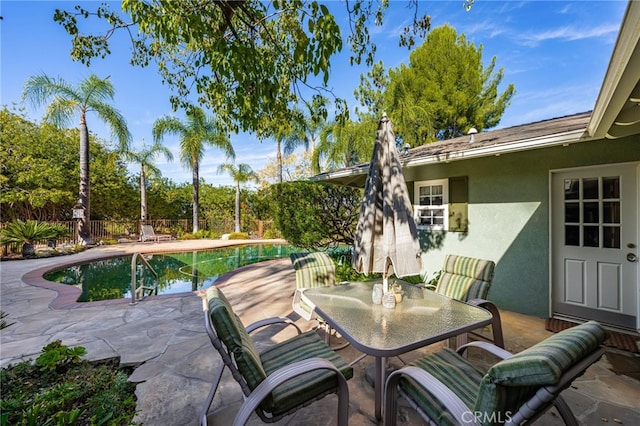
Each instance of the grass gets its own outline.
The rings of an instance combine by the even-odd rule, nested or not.
[[[92,425],[119,426],[132,425],[136,407],[135,384],[128,381],[129,371],[119,368],[117,362],[92,363],[80,358],[87,351],[82,347],[67,348],[58,340],[44,347],[41,354],[34,362],[26,361],[0,370],[0,381],[2,392],[0,411],[0,425]]]

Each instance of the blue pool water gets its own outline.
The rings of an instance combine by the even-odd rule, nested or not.
[[[157,294],[170,294],[200,290],[211,286],[220,275],[246,265],[278,258],[289,257],[290,253],[302,251],[288,245],[249,244],[209,250],[143,255],[159,275],[158,289]],[[131,255],[80,263],[44,274],[46,280],[76,286],[83,291],[78,302],[84,302],[131,297]],[[151,272],[138,261],[137,282],[144,280],[145,285],[152,285],[154,278]]]

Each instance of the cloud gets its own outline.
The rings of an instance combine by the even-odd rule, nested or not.
[[[568,26],[537,32],[520,33],[515,41],[520,44],[531,47],[534,47],[541,43],[548,41],[573,41],[593,38],[614,37],[618,34],[619,24],[604,24],[599,26],[587,28]]]
[[[494,38],[507,32],[507,31],[503,24],[499,26],[494,23],[494,21],[485,20],[472,25],[466,26],[462,32],[466,34],[467,36],[472,35],[481,34],[483,39],[486,38]]]

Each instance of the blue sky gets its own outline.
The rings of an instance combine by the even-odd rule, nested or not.
[[[431,14],[432,28],[448,23],[476,45],[483,44],[483,59],[487,64],[493,56],[497,56],[497,68],[504,68],[503,84],[514,83],[517,92],[497,128],[522,124],[591,110],[595,104],[627,4],[627,0],[589,1],[505,1],[477,0],[470,12],[463,10],[462,0],[450,1],[419,1],[419,11]],[[170,89],[163,85],[153,64],[144,69],[133,67],[128,63],[130,50],[124,33],[116,36],[111,49],[112,54],[105,59],[94,59],[90,68],[69,59],[70,37],[52,18],[55,8],[72,10],[77,1],[21,1],[1,0],[0,9],[0,103],[9,107],[21,105],[22,86],[29,76],[43,73],[55,77],[61,77],[73,85],[92,73],[102,77],[110,76],[116,90],[114,105],[124,114],[132,134],[134,147],[139,148],[144,138],[146,145],[152,142],[151,129],[155,119],[168,114],[183,118],[182,112],[172,112],[169,102]],[[393,0],[383,26],[370,29],[378,48],[378,57],[388,67],[396,67],[408,60],[408,50],[398,47],[398,34],[411,18],[407,0]],[[257,172],[276,157],[275,143],[269,140],[261,141],[251,134],[233,134],[231,140],[236,151],[236,163],[247,163]],[[333,58],[330,85],[338,95],[347,99],[352,109],[356,106],[353,92],[366,68],[348,66],[348,50]],[[218,165],[226,161],[220,150],[209,149],[199,171],[201,176],[209,185],[232,185],[228,176],[217,174]],[[165,144],[173,151],[175,160],[169,164],[160,159],[157,164],[164,176],[178,183],[190,181],[191,175],[178,161],[178,140],[165,137]],[[109,131],[94,117],[88,116],[89,130],[106,140],[110,139]],[[43,112],[26,105],[26,112],[31,119],[40,122]],[[339,19],[344,20],[343,5],[330,1],[332,9],[340,14]],[[82,2],[84,6],[96,5],[100,2]]]

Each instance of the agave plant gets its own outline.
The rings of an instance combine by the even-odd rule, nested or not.
[[[61,225],[44,223],[31,220],[24,222],[21,220],[15,220],[7,225],[5,228],[0,231],[0,244],[22,244],[21,253],[23,258],[35,255],[35,242],[41,240],[54,240],[68,233],[67,229]]]

